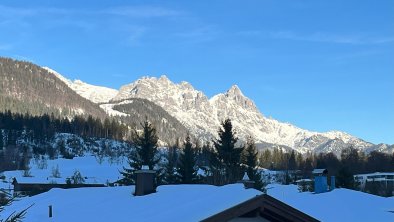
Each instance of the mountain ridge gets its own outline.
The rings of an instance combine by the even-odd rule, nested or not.
[[[142,98],[147,99],[159,105],[184,124],[193,133],[198,137],[207,139],[215,137],[218,127],[221,121],[228,117],[233,121],[234,128],[238,131],[238,135],[244,140],[250,135],[259,143],[267,143],[281,145],[291,147],[301,153],[312,152],[316,151],[323,152],[333,152],[338,153],[346,146],[353,146],[361,150],[367,150],[375,145],[340,131],[330,131],[323,133],[310,131],[300,128],[289,123],[283,123],[271,118],[268,118],[263,115],[253,101],[244,95],[238,86],[234,85],[224,93],[217,94],[209,98],[201,91],[195,90],[191,84],[186,82],[182,82],[178,84],[171,82],[165,75],[159,78],[153,77],[144,77],[121,87],[118,94],[110,102],[130,98]]]
[[[96,101],[109,115],[118,116],[123,116],[128,114],[112,109],[113,106],[127,104],[127,100],[134,98],[146,99],[158,105],[186,126],[190,133],[205,141],[209,141],[216,136],[220,122],[227,118],[232,119],[234,127],[237,132],[239,137],[244,141],[249,134],[259,143],[279,145],[283,146],[290,147],[301,153],[314,152],[333,152],[339,154],[342,149],[349,146],[353,146],[363,151],[368,152],[375,150],[389,150],[388,144],[372,144],[342,131],[330,131],[322,133],[305,130],[289,123],[284,123],[274,119],[265,117],[252,100],[245,96],[237,85],[234,85],[224,93],[220,93],[209,98],[201,91],[197,90],[189,83],[185,81],[178,83],[174,83],[167,76],[163,75],[160,77],[151,77],[145,76],[129,84],[124,85],[119,89],[115,96],[115,91],[104,100],[91,98],[91,101]],[[99,87],[93,85],[87,84],[90,88]]]

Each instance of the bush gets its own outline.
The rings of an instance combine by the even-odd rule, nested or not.
[[[303,180],[299,182],[298,187],[298,191],[301,192],[312,192],[314,189],[313,182],[311,181],[307,181]]]
[[[61,176],[58,164],[56,167],[52,167],[52,177],[56,178],[60,178]]]
[[[82,184],[86,181],[85,180],[81,173],[77,170],[76,170],[71,178],[73,184]]]
[[[29,167],[27,167],[23,172],[22,176],[25,177],[32,177],[31,172]]]

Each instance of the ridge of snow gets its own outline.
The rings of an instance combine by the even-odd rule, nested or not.
[[[53,74],[58,78],[65,83],[73,90],[78,94],[83,97],[95,103],[104,103],[109,101],[118,94],[118,90],[106,87],[98,86],[89,84],[84,82],[80,80],[76,80],[72,81],[66,78],[62,75],[54,70],[49,68],[50,67],[41,67],[44,69]]]

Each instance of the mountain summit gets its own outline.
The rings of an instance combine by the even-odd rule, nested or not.
[[[227,92],[216,95],[209,99],[204,93],[195,89],[190,83],[182,82],[178,84],[171,81],[164,75],[159,78],[153,77],[144,77],[130,84],[121,87],[118,93],[111,101],[111,103],[121,102],[122,103],[127,103],[127,99],[134,98],[142,98],[153,102],[160,106],[177,119],[189,129],[192,134],[199,138],[208,141],[217,135],[217,131],[220,124],[226,117],[231,119],[240,139],[244,141],[247,136],[252,136],[257,142],[271,147],[277,145],[290,149],[294,149],[302,153],[317,151],[320,152],[334,152],[339,153],[343,148],[351,145],[363,150],[371,149],[374,145],[345,133],[335,131],[324,133],[313,132],[299,128],[293,125],[265,117],[258,109],[253,101],[245,96],[237,85],[233,85]]]
[[[143,99],[152,102],[160,107],[169,115],[165,118],[157,116],[156,120],[166,124],[173,117],[171,124],[172,135],[178,137],[187,129],[192,135],[204,141],[209,141],[217,136],[217,131],[222,121],[226,118],[230,118],[240,140],[245,141],[248,136],[252,136],[262,148],[280,147],[289,150],[293,149],[301,153],[314,152],[334,152],[339,154],[342,149],[350,145],[367,152],[374,150],[384,151],[388,150],[385,144],[375,145],[343,132],[335,131],[322,133],[305,130],[288,123],[283,123],[263,115],[252,100],[245,96],[237,85],[231,86],[229,90],[209,98],[202,92],[195,89],[189,82],[174,83],[167,76],[155,77],[143,77],[132,83],[122,86],[119,91],[109,88],[91,85],[78,80],[71,81],[49,68],[45,68],[48,72],[52,73],[77,93],[95,103],[99,103],[101,108],[109,115],[117,117],[121,120],[136,112],[135,107],[131,110],[126,110],[135,104],[135,99]],[[142,108],[137,115],[144,116],[143,112]],[[154,115],[151,111],[150,116]]]

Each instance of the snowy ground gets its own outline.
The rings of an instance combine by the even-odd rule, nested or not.
[[[81,172],[82,176],[87,177],[85,180],[86,183],[104,183],[117,181],[121,177],[119,171],[123,169],[123,166],[128,166],[127,160],[120,160],[117,162],[112,162],[107,158],[102,159],[101,162],[95,156],[85,156],[83,157],[76,157],[72,160],[60,158],[61,159],[49,160],[47,162],[47,167],[43,169],[40,169],[37,164],[32,159],[30,166],[31,167],[30,171],[31,177],[23,177],[24,171],[7,171],[2,174],[7,178],[3,181],[0,180],[0,188],[4,188],[7,189],[12,188],[11,181],[14,176],[18,182],[35,183],[49,183],[53,182],[60,183],[65,183],[67,177],[71,177],[76,169]],[[52,177],[52,169],[57,167],[59,165],[60,178],[56,178]]]
[[[246,190],[240,185],[231,185],[219,188],[207,185],[197,185],[179,186],[162,186],[158,188],[158,193],[143,197],[135,197],[131,195],[133,187],[86,188],[65,190],[59,189],[54,189],[46,193],[31,197],[26,197],[16,202],[3,213],[0,218],[14,211],[19,211],[33,204],[35,205],[29,210],[25,221],[98,221],[130,221],[131,217],[133,221],[196,221],[207,217],[260,194],[257,190]],[[309,215],[323,221],[394,221],[394,197],[386,198],[346,189],[337,189],[331,192],[321,194],[299,193],[296,186],[292,185],[286,186],[271,183],[268,187],[268,194]],[[114,182],[120,178],[119,172],[123,166],[127,166],[127,161],[114,163],[106,159],[98,160],[93,155],[84,157],[77,157],[72,160],[62,159],[48,160],[46,169],[40,169],[36,163],[31,163],[31,177],[23,177],[23,171],[9,171],[2,173],[6,177],[5,182],[11,181],[11,177],[16,177],[19,182],[53,182],[64,183],[67,177],[72,176],[75,170],[79,170],[84,177],[88,177],[87,182],[98,183]],[[48,219],[48,205],[53,205],[55,218],[51,220]],[[58,165],[61,178],[52,178],[52,169]],[[0,188],[12,188],[11,184],[0,181]]]
[[[394,222],[394,197],[386,198],[346,189],[337,189],[331,192],[320,194],[315,194],[307,192],[303,193],[299,193],[296,185],[275,185],[268,185],[268,194],[305,213],[322,221],[365,221]]]
[[[58,222],[81,221],[93,221],[97,222],[104,221],[114,221],[118,222],[127,221],[180,221],[184,222],[191,221],[199,221],[229,208],[261,194],[259,191],[252,189],[245,190],[242,184],[234,184],[221,187],[217,187],[209,185],[181,185],[161,186],[157,188],[157,193],[140,197],[136,197],[132,195],[134,187],[116,187],[94,188],[85,188],[64,190],[62,189],[52,189],[51,191],[36,196],[25,198],[15,202],[2,213],[3,217],[15,211],[19,211],[33,204],[34,204],[28,211],[24,222],[37,222],[54,221]],[[48,206],[53,205],[53,219],[48,218]]]

